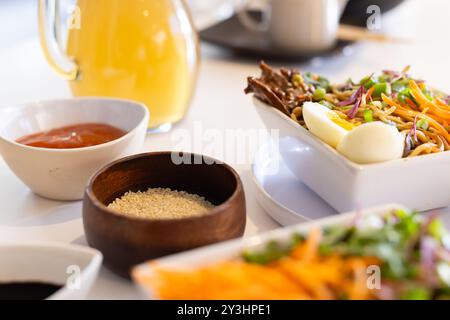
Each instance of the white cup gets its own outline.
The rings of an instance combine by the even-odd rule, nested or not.
[[[242,9],[238,13],[239,19],[243,26],[249,30],[255,32],[261,32],[266,33],[274,47],[284,50],[303,53],[324,51],[333,47],[337,40],[336,35],[338,30],[340,18],[348,0],[247,0]],[[262,13],[262,17],[261,21],[257,21],[249,15],[249,9],[256,8],[260,9]]]

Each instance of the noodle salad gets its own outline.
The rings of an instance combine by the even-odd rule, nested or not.
[[[331,84],[329,80],[319,75],[310,72],[302,73],[296,70],[282,69],[278,71],[273,70],[270,66],[262,62],[260,66],[262,73],[259,78],[249,77],[246,93],[253,93],[255,97],[276,108],[307,129],[303,116],[303,103],[308,102],[316,102],[334,111],[341,119],[355,127],[365,123],[379,121],[396,127],[404,136],[404,152],[403,157],[413,157],[433,153],[438,153],[450,150],[450,97],[442,92],[430,88],[423,80],[415,79],[409,75],[409,66],[400,72],[389,70],[383,70],[380,75],[371,74],[356,82],[350,79],[343,83],[337,84]]]

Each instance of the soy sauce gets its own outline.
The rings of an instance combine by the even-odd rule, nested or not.
[[[0,283],[0,300],[43,300],[47,298],[58,291],[63,286],[48,283],[32,282],[12,282],[10,283]]]

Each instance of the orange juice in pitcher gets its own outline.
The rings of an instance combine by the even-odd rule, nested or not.
[[[50,65],[69,80],[72,93],[77,96],[109,96],[130,99],[144,102],[150,109],[150,128],[156,128],[179,121],[184,115],[189,105],[195,84],[198,61],[198,45],[195,31],[183,0],[78,0],[74,12],[80,21],[69,28],[67,42],[67,56],[73,61],[72,66],[63,67],[56,60],[57,53],[51,51],[51,40],[46,31],[52,24],[58,29],[58,21],[49,21],[53,16],[58,17],[58,5],[54,8],[49,8],[45,0],[40,0],[40,11],[41,41]],[[56,0],[55,3],[60,5],[64,0]],[[55,36],[59,48],[63,47]],[[50,14],[49,10],[54,10],[55,14]]]

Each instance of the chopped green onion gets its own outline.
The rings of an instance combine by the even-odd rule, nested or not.
[[[388,96],[392,93],[391,85],[389,83],[383,82],[385,83],[378,83],[374,85],[374,90],[372,96],[372,97],[377,98],[381,97],[382,94],[384,94]]]
[[[292,238],[291,240],[290,247],[293,248],[295,247],[302,242],[305,241],[305,237],[303,235],[296,233],[295,233]]]
[[[333,252],[333,247],[330,245],[329,244],[325,244],[321,243],[319,246],[319,251],[322,256],[328,256],[332,254]]]
[[[445,232],[445,227],[441,221],[437,219],[433,219],[428,226],[428,230],[429,234],[433,236],[436,239],[440,240]]]
[[[422,89],[423,94],[424,94],[429,101],[433,101],[433,94],[430,90],[429,91],[425,85]]]
[[[364,118],[365,122],[373,122],[373,111],[370,109],[365,109],[364,112]]]
[[[323,100],[318,103],[332,110],[333,108],[334,110],[335,106],[333,104],[326,100]]]
[[[406,103],[406,98],[408,98],[414,102],[416,102],[415,101],[411,93],[411,89],[407,88],[399,93],[398,92],[398,97],[397,97],[400,102],[405,103]]]
[[[319,87],[314,91],[313,96],[313,100],[316,101],[320,101],[325,99],[326,97],[326,92],[324,88]]]
[[[430,292],[429,289],[420,287],[415,287],[417,288],[412,288],[406,291],[402,296],[402,300],[430,300],[431,298]]]
[[[408,80],[399,80],[401,81],[397,81],[391,84],[392,90],[394,92],[399,92],[397,93],[404,91],[408,86]]]
[[[378,82],[388,82],[391,78],[392,77],[386,74],[381,74],[383,75],[378,76]]]
[[[410,216],[410,213],[407,211],[403,209],[399,209],[395,210],[395,213],[396,217],[401,218],[399,219],[404,219],[409,216]]]
[[[360,80],[359,86],[364,84],[365,89],[368,89],[372,87],[372,86],[376,84],[376,81],[373,76],[367,76]]]
[[[421,119],[419,120],[418,120],[416,125],[417,127],[417,128],[427,131],[429,127],[429,124],[427,119]]]
[[[243,252],[242,256],[246,262],[263,265],[280,259],[284,257],[289,254],[290,247],[286,247],[275,241],[270,241],[262,250],[258,251],[249,251]]]

